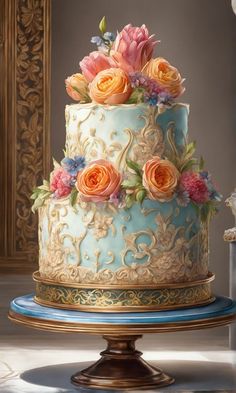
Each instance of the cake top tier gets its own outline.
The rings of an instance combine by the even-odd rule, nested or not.
[[[160,203],[168,203],[175,198],[179,206],[187,207],[190,203],[195,206],[203,220],[207,220],[217,209],[217,205],[221,198],[220,194],[215,190],[210,174],[204,169],[204,162],[194,157],[195,143],[187,141],[187,128],[188,106],[174,102],[184,91],[183,80],[178,70],[162,57],[154,57],[153,52],[159,41],[155,40],[154,35],[150,35],[145,25],[134,27],[130,24],[126,26],[116,35],[106,31],[106,22],[104,17],[99,25],[100,35],[92,38],[91,42],[97,45],[97,50],[84,57],[80,63],[81,71],[66,79],[66,89],[69,95],[80,104],[66,106],[66,143],[65,156],[60,163],[54,162],[54,168],[49,181],[45,180],[42,186],[36,188],[32,196],[34,200],[33,211],[43,205],[47,198],[70,198],[71,205],[88,204],[97,209],[95,204],[99,203],[112,209],[128,209],[137,203],[142,204],[146,198]]]
[[[154,39],[154,35],[150,35],[146,26],[134,27],[130,24],[126,25],[117,35],[106,31],[106,21],[104,16],[99,25],[100,35],[92,37],[91,42],[97,45],[97,49],[86,56],[80,62],[80,66],[82,73],[78,72],[66,79],[66,90],[73,100],[83,103],[94,102],[102,104],[114,105],[140,103],[144,102],[154,106],[159,105],[169,105],[184,92],[183,82],[184,82],[178,70],[162,57],[154,57],[154,49],[160,41]]]
[[[182,152],[187,144],[188,113],[189,111],[188,105],[176,103],[170,106],[166,107],[151,106],[145,103],[126,105],[102,105],[94,103],[80,104],[67,105],[65,113],[66,117],[66,146],[65,153],[66,157],[84,156],[87,163],[100,159],[104,159],[113,163],[118,170],[122,172],[127,170],[127,160],[132,160],[142,168],[144,164],[155,156],[164,157],[172,156],[171,143],[175,146],[176,151]]]

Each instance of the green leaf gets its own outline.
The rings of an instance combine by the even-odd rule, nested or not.
[[[140,203],[142,203],[145,198],[147,193],[145,189],[140,189],[136,194],[136,200]]]
[[[38,187],[39,190],[48,191],[50,190],[49,185],[50,184],[46,185],[42,185]]]
[[[201,155],[199,165],[199,170],[202,171],[204,169],[205,163],[203,158]]]
[[[186,171],[187,170],[192,169],[193,166],[197,164],[197,159],[195,158],[192,159],[187,161],[181,168],[180,172]]]
[[[194,153],[196,149],[196,141],[194,141],[190,143],[186,146],[186,154],[192,154],[190,155],[194,154]]]
[[[59,163],[53,158],[52,157],[54,169],[56,169],[61,167]]]
[[[138,164],[130,160],[126,160],[126,162],[127,166],[136,172],[138,176],[142,177],[142,171]]]
[[[138,187],[141,183],[141,177],[136,175],[134,175],[134,176],[128,179],[123,180],[123,182],[121,184],[122,187],[125,188],[133,188]]]
[[[102,35],[106,32],[107,27],[105,15],[101,20],[99,24],[99,30],[101,31]]]
[[[44,204],[44,202],[52,193],[49,188],[46,189],[42,188],[46,186],[41,185],[43,186],[40,186],[35,189],[34,189],[33,193],[30,198],[34,200],[34,202],[32,208],[32,212],[35,213],[35,212],[38,208]]]
[[[71,192],[70,198],[70,202],[72,207],[76,204],[78,194],[78,190],[75,188],[73,188]]]
[[[42,206],[43,206],[44,202],[44,199],[43,199],[39,197],[39,198],[36,199],[31,209],[34,214],[38,208]]]
[[[131,94],[129,98],[125,103],[127,104],[131,104],[144,102],[144,95],[145,89],[143,88],[135,88]]]
[[[133,204],[135,201],[135,195],[133,194],[127,194],[125,198],[126,209],[127,208],[131,208]]]

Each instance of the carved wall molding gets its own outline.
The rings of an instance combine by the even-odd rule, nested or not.
[[[0,213],[2,218],[0,222],[0,269],[9,271],[13,270],[30,271],[35,269],[38,254],[37,243],[37,216],[32,214],[30,195],[35,185],[41,182],[43,178],[48,176],[50,165],[50,60],[50,27],[51,9],[50,0],[0,0],[0,4],[2,12],[0,22],[1,27],[0,36],[0,61],[1,75],[4,75],[0,101],[1,109],[1,138],[3,142],[0,151],[1,170]]]

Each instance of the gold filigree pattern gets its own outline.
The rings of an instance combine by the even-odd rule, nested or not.
[[[84,232],[80,224],[81,236],[73,237],[67,233],[65,207],[61,210],[62,214],[56,213],[56,205],[50,209],[50,202],[45,207],[41,208],[40,224],[44,215],[48,216],[47,220],[50,224],[49,239],[40,249],[40,273],[43,278],[49,278],[58,282],[94,283],[118,284],[122,285],[129,284],[151,284],[195,281],[206,277],[208,273],[208,226],[203,224],[195,235],[190,236],[189,232],[192,228],[193,222],[186,220],[185,226],[176,227],[172,221],[174,211],[165,217],[159,213],[154,217],[157,225],[155,231],[148,229],[129,233],[125,225],[120,227],[119,236],[123,236],[125,247],[120,251],[120,255],[114,255],[111,248],[101,262],[101,251],[98,247],[94,256],[90,255],[89,266],[86,258],[81,257],[80,246],[91,228],[94,238],[98,240],[107,235],[109,229],[113,224],[113,217],[97,211],[94,205],[92,210],[90,204],[85,204],[83,214]],[[120,267],[116,269],[104,268],[104,263],[108,265],[114,262],[115,258],[120,258]],[[73,255],[75,263],[70,262]]]
[[[162,156],[165,148],[164,141],[163,132],[157,123],[157,118],[159,115],[158,107],[149,106],[146,112],[142,117],[145,122],[145,126],[138,132],[133,130],[133,135],[135,139],[135,143],[133,147],[131,155],[131,159],[136,162],[142,167],[146,161],[150,159],[154,156]]]
[[[90,116],[95,113],[95,107],[93,106],[87,108],[87,113],[81,120],[79,111],[77,115],[77,131],[72,131],[74,124],[70,126],[70,118],[72,122],[76,121],[76,114],[74,121],[70,112],[70,107],[68,106],[66,110],[66,124],[67,128],[66,145],[66,155],[72,157],[76,155],[84,155],[88,162],[95,159],[108,159],[114,162],[115,166],[121,171],[126,169],[126,162],[127,158],[135,161],[139,164],[142,165],[149,159],[156,155],[162,155],[164,151],[164,141],[163,132],[157,123],[157,117],[160,114],[157,107],[147,106],[147,107],[144,113],[140,118],[144,121],[145,125],[140,130],[136,130],[129,128],[124,128],[121,133],[127,136],[121,144],[118,140],[112,140],[118,133],[114,130],[109,130],[110,142],[97,135],[97,131],[94,127],[87,133],[83,131],[82,127],[84,122],[89,119]]]
[[[144,309],[162,310],[172,308],[188,306],[188,307],[211,302],[212,298],[210,283],[200,283],[197,285],[181,288],[145,288],[102,288],[68,287],[63,284],[49,283],[41,282],[40,279],[36,279],[36,300],[38,303],[47,304],[51,306],[81,309],[85,308],[89,311],[89,308],[96,309],[103,309],[110,312],[124,309],[125,311],[135,309],[136,311]]]

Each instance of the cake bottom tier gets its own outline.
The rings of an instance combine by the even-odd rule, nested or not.
[[[58,308],[71,309],[76,309],[86,311],[109,312],[134,312],[138,311],[142,312],[149,311],[167,310],[209,304],[215,300],[211,290],[211,283],[214,279],[214,274],[209,272],[207,278],[197,281],[169,284],[147,285],[127,285],[123,286],[111,285],[100,285],[95,287],[93,284],[86,285],[73,283],[57,282],[47,279],[41,277],[39,272],[35,272],[32,277],[36,283],[36,290],[35,301],[39,304]]]

